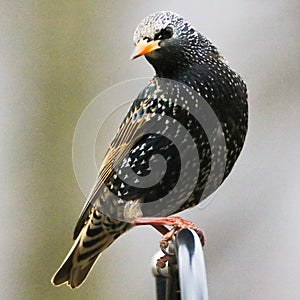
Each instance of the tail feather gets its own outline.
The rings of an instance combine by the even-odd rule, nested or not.
[[[90,271],[102,252],[119,236],[129,228],[128,223],[126,223],[111,219],[103,215],[98,211],[94,209],[91,213],[89,219],[82,229],[74,244],[63,263],[53,277],[51,281],[55,286],[61,285],[67,283],[72,288],[78,288],[83,283]]]
[[[73,260],[76,248],[78,247],[78,241],[76,241],[73,246],[62,265],[54,275],[51,281],[53,285],[58,285],[56,286],[66,283],[67,281],[69,285],[70,283],[71,272],[72,270],[73,264]]]
[[[54,275],[51,281],[53,285],[58,286],[66,283],[72,288],[78,288],[84,281],[91,270],[93,266],[99,257],[101,253],[97,253],[94,257],[92,257],[85,261],[81,265],[76,263],[78,252],[78,244],[75,249],[72,248],[66,259],[58,270]]]

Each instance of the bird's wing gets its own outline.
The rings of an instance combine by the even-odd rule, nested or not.
[[[88,219],[94,203],[98,196],[98,194],[101,190],[106,179],[110,177],[114,170],[114,166],[118,166],[123,160],[137,141],[143,136],[143,126],[148,119],[149,119],[149,115],[145,114],[139,114],[139,110],[144,109],[144,107],[148,101],[142,101],[143,105],[139,106],[133,104],[133,106],[128,114],[124,120],[110,146],[105,156],[104,160],[102,164],[95,184],[82,210],[75,228],[74,233],[74,238],[75,240]],[[139,116],[140,117],[136,117],[138,113]]]

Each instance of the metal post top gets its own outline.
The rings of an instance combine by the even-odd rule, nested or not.
[[[152,264],[152,272],[155,277],[163,277],[170,281],[175,281],[179,280],[180,294],[180,300],[208,300],[208,295],[205,262],[202,247],[199,237],[195,231],[191,229],[182,229],[176,234],[173,242],[171,242],[168,250],[172,253],[172,249],[174,252],[174,256],[171,256],[166,266],[163,269],[157,266],[157,260],[165,254],[161,251],[154,256]],[[177,269],[176,275],[174,275],[174,269]],[[166,295],[165,299],[171,299]],[[171,278],[175,276],[178,278]]]

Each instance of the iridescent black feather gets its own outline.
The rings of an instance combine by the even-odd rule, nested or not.
[[[148,208],[138,207],[132,214],[132,218],[140,215],[149,216],[170,214],[194,206],[211,194],[229,174],[241,151],[246,137],[248,121],[247,90],[243,80],[226,63],[216,47],[180,16],[170,12],[160,12],[149,16],[142,21],[137,28],[134,35],[135,45],[142,39],[149,41],[158,40],[160,48],[146,54],[146,58],[155,69],[156,75],[135,100],[111,144],[101,168],[97,182],[89,197],[76,226],[74,233],[75,243],[64,262],[52,279],[53,284],[58,285],[68,283],[73,289],[82,283],[101,252],[107,248],[113,241],[132,226],[129,222],[124,222],[124,212],[127,204],[131,201],[138,203],[159,203]],[[192,138],[198,153],[201,167],[192,192],[187,198],[186,191],[178,190],[175,197],[161,209],[160,200],[175,188],[180,174],[185,174],[184,178],[187,189],[192,185],[189,175],[189,171],[195,163],[195,157],[189,157],[188,152],[184,150],[180,153],[172,141],[164,135],[168,123],[159,119],[163,115],[177,121],[186,129]],[[178,105],[175,98],[180,94],[182,99],[189,93],[188,89],[192,89],[198,96],[202,96],[210,106],[220,122],[221,128],[213,128],[212,135],[224,137],[225,144],[217,153],[221,161],[225,160],[224,172],[219,174],[214,178],[209,178],[212,173],[212,145],[203,127],[191,112],[201,110],[201,102],[191,97],[184,98],[184,105]],[[160,181],[150,188],[132,186],[123,180],[130,171],[142,177],[156,171],[151,168],[150,162],[156,153],[165,158],[167,171]],[[149,113],[156,126],[156,131],[149,134]],[[190,146],[183,137],[182,142],[183,148],[188,150]],[[181,157],[187,157],[189,162],[185,165],[181,164]],[[181,129],[175,127],[173,134],[177,135]],[[209,122],[209,116],[203,116],[205,122]]]

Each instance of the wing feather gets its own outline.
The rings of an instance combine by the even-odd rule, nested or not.
[[[85,224],[88,220],[90,213],[97,198],[102,189],[107,178],[111,176],[114,170],[114,166],[118,166],[121,163],[135,143],[143,136],[143,126],[148,119],[147,113],[146,115],[141,114],[138,119],[135,116],[139,109],[144,109],[141,107],[135,106],[135,108],[130,110],[127,116],[124,120],[119,129],[116,135],[110,145],[109,149],[106,154],[104,160],[102,164],[95,184],[90,194],[89,195],[80,215],[74,231],[74,240],[77,238],[81,230]]]

